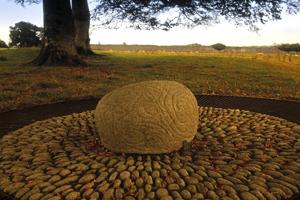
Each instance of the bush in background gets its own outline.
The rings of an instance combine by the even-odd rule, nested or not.
[[[217,43],[212,45],[211,46],[211,47],[219,51],[224,50],[226,47],[227,46],[221,43]]]
[[[9,34],[11,42],[9,45],[10,46],[23,47],[27,47],[38,46],[41,44],[42,32],[42,28],[36,26],[28,22],[24,22],[22,21],[17,23],[12,27],[13,26],[8,27],[10,28],[10,34]]]
[[[4,41],[0,39],[0,48],[8,48],[8,46]]]
[[[298,43],[294,43],[296,44],[282,44],[277,46],[278,49],[284,51],[289,52],[293,51],[296,52],[300,52],[300,44]]]

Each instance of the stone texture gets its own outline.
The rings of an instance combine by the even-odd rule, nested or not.
[[[197,131],[199,119],[197,101],[195,97],[189,89],[180,83],[173,81],[145,81],[139,83],[131,84],[117,89],[104,96],[99,102],[96,108],[95,115],[95,122],[101,141],[105,147],[112,151],[117,152],[149,154],[167,153],[181,149],[183,141],[190,142],[194,137]]]

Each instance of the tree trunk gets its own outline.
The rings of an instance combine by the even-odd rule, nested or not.
[[[91,49],[90,46],[89,30],[90,24],[90,14],[87,0],[72,0],[72,9],[76,31],[75,42],[77,50],[80,55],[89,55],[94,54]]]
[[[43,45],[40,53],[36,59],[32,61],[33,64],[42,65],[65,65],[63,66],[86,65],[80,58],[77,52],[75,45],[75,29],[73,17],[70,2],[69,0],[43,0],[44,22],[44,34]]]

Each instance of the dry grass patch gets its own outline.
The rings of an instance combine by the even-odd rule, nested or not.
[[[206,54],[197,52],[187,53],[181,52],[131,52],[97,51],[98,55],[85,59],[91,65],[88,67],[36,67],[25,65],[20,66],[20,64],[28,62],[37,55],[39,49],[9,49],[11,50],[0,50],[0,56],[4,56],[8,59],[0,62],[0,110],[2,111],[36,105],[81,98],[98,97],[105,94],[113,89],[127,84],[145,80],[164,79],[178,81],[186,85],[196,94],[208,94],[250,96],[284,99],[300,100],[300,65],[291,63],[282,62],[277,62],[255,59],[246,55],[234,57],[233,55],[229,56],[225,53]]]

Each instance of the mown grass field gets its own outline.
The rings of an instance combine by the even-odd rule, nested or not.
[[[89,63],[89,67],[37,67],[24,64],[32,59],[38,54],[39,49],[0,49],[0,56],[7,59],[0,59],[0,111],[4,111],[36,105],[68,100],[95,97],[100,97],[113,89],[127,84],[145,80],[176,80],[186,85],[196,94],[232,95],[261,97],[292,100],[300,101],[300,58],[290,55],[268,54],[238,53],[204,53],[198,52],[126,51],[106,51],[96,50],[97,55],[84,59]]]

